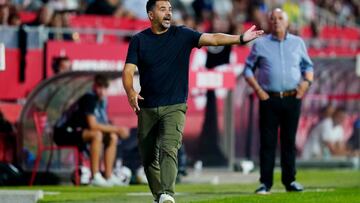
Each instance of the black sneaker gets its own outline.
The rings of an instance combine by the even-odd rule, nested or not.
[[[300,192],[304,190],[304,187],[299,183],[294,181],[288,186],[286,186],[286,190],[289,192]]]
[[[261,184],[255,191],[256,194],[265,195],[271,194],[270,189],[271,188],[268,188],[265,184]]]

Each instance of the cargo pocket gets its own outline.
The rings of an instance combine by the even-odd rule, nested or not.
[[[178,146],[177,145],[178,150],[180,148],[182,144],[182,140],[183,136],[184,125],[178,124],[176,126],[177,133],[179,133]]]

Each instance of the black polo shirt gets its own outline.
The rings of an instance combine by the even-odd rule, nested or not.
[[[86,93],[86,94],[79,98],[61,117],[57,122],[55,126],[58,128],[65,128],[70,127],[77,130],[81,130],[89,128],[87,120],[87,115],[92,115],[97,116],[98,106],[102,103],[94,93]]]
[[[137,66],[140,74],[140,84],[141,88],[140,95],[145,99],[139,101],[140,107],[150,108],[175,104],[184,103],[187,101],[188,89],[189,57],[192,49],[199,46],[200,33],[184,26],[171,26],[168,31],[162,34],[154,34],[150,28],[147,29],[139,33],[132,37],[128,50],[126,62]]]

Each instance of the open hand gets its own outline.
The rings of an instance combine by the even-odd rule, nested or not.
[[[263,36],[264,31],[262,30],[255,30],[256,26],[254,25],[246,31],[244,32],[243,36],[243,40],[244,42],[248,42],[253,40],[261,36],[262,34]]]
[[[132,91],[132,93],[128,95],[128,100],[130,105],[134,112],[136,112],[136,113],[140,111],[140,108],[138,104],[138,100],[144,100],[144,98],[138,94],[138,93],[134,91],[133,93]]]

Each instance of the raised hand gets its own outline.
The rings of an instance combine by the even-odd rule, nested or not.
[[[246,31],[244,32],[243,36],[243,40],[244,42],[248,42],[253,40],[261,36],[262,34],[263,36],[264,31],[262,30],[255,30],[256,26],[254,25]]]

